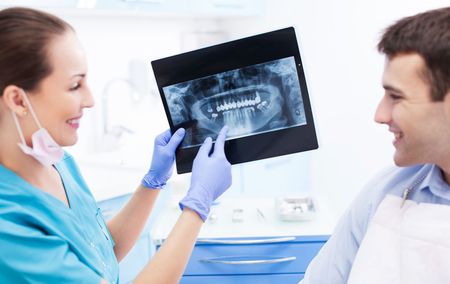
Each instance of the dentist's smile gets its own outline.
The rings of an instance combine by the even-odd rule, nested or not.
[[[82,116],[80,114],[80,116],[70,119],[66,121],[69,125],[69,126],[73,128],[78,129],[80,125],[80,121]]]

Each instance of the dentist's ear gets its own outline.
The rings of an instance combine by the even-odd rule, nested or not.
[[[28,110],[27,105],[25,99],[24,101],[23,89],[14,85],[8,85],[3,91],[2,97],[1,98],[6,107],[16,113],[19,117],[26,116],[28,112]]]
[[[450,121],[450,90],[448,90],[448,91],[444,96],[444,100],[443,100],[445,111],[447,115],[447,119],[448,117]]]

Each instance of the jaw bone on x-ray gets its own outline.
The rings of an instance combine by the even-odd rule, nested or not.
[[[172,121],[174,125],[186,127],[186,136],[180,148],[185,148],[199,145],[209,136],[215,140],[222,126],[228,125],[229,129],[227,140],[306,124],[306,117],[296,67],[295,59],[293,56],[224,72],[164,87],[163,91],[167,101]]]

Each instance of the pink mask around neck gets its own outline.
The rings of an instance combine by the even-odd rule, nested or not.
[[[49,167],[58,162],[63,158],[64,152],[60,145],[58,145],[50,135],[46,129],[42,128],[34,112],[30,102],[24,90],[23,92],[24,98],[30,109],[31,114],[39,129],[32,134],[32,147],[30,147],[26,144],[22,130],[19,123],[16,115],[14,111],[12,111],[13,118],[21,140],[18,145],[23,152],[28,155],[34,158],[44,166]]]

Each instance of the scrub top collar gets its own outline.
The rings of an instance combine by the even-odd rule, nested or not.
[[[38,188],[31,184],[11,170],[7,168],[0,164],[0,174],[7,180],[13,179],[22,186],[15,188],[15,190],[20,190],[22,194],[29,195],[38,196],[42,199],[37,199],[37,201],[42,200],[49,203],[58,208],[58,211],[63,212],[67,214],[72,214],[72,205],[71,201],[73,197],[70,192],[66,190],[66,186],[65,181],[60,170],[57,165],[54,166],[60,177],[64,187],[65,193],[70,207],[67,206],[60,200],[48,193]]]
[[[19,211],[15,212],[18,217],[29,218],[38,226],[42,226],[46,230],[59,237],[66,240],[71,252],[75,254],[79,260],[111,283],[118,283],[118,264],[113,251],[114,243],[109,233],[96,203],[92,195],[79,174],[78,169],[71,156],[66,154],[62,162],[55,165],[64,186],[71,208],[55,197],[39,189],[23,179],[14,172],[0,164],[0,195],[5,204],[12,206],[19,205]]]

